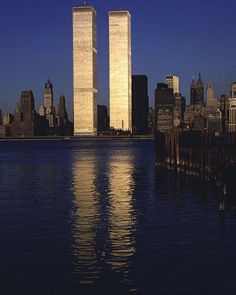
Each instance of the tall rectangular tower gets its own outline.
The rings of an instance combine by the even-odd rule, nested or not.
[[[110,118],[110,127],[116,129],[121,129],[125,131],[132,131],[132,108],[131,85],[131,17],[129,11],[113,11],[109,13],[109,80],[110,96],[109,100]]]
[[[147,76],[143,75],[132,75],[132,130],[133,134],[139,135],[143,135],[148,134],[148,112],[149,108],[148,97],[148,80]]]
[[[75,7],[73,9],[73,80],[74,102],[74,135],[97,135],[97,57],[96,24],[96,12],[93,7],[87,6]]]
[[[179,77],[178,77],[174,75],[166,75],[165,78],[165,82],[168,86],[169,88],[173,89],[173,94],[178,93],[179,93]]]

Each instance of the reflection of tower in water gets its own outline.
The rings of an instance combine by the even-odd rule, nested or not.
[[[74,201],[76,221],[73,230],[73,253],[76,258],[76,272],[79,276],[80,283],[84,283],[86,284],[94,282],[95,279],[99,277],[98,259],[95,247],[96,247],[96,230],[99,220],[99,200],[95,182],[96,178],[96,162],[93,153],[89,153],[83,154],[81,153],[76,155],[74,162],[73,173],[73,186],[75,198]]]
[[[134,241],[135,220],[132,201],[133,180],[132,176],[133,170],[133,165],[131,157],[125,154],[126,155],[115,155],[110,158],[110,168],[108,172],[109,190],[109,199],[110,207],[108,212],[109,226],[109,242],[111,250],[108,260],[108,262],[114,270],[120,271],[124,274],[128,274],[130,270],[131,258],[135,254]]]

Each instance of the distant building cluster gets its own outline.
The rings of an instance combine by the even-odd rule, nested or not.
[[[196,130],[204,130],[209,133],[219,134],[223,132],[236,132],[236,82],[231,84],[230,95],[221,95],[220,99],[215,97],[214,86],[212,83],[208,83],[206,89],[206,96],[203,82],[200,73],[196,84],[193,78],[190,88],[190,105],[186,105],[186,99],[179,92],[179,79],[177,76],[173,75],[166,76],[165,83],[158,83],[155,92],[155,126],[154,130],[164,132],[172,131],[176,128]]]
[[[53,86],[49,79],[45,85],[44,96],[44,104],[40,107],[38,113],[35,109],[35,102],[33,92],[30,90],[24,91],[21,93],[20,100],[17,104],[14,114],[7,113],[3,114],[0,109],[0,137],[23,137],[46,136],[63,136],[72,135],[72,124],[69,120],[65,105],[65,97],[61,94],[57,107],[54,107],[53,98]]]

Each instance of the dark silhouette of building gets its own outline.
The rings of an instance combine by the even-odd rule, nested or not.
[[[173,106],[174,102],[173,88],[168,88],[168,85],[164,83],[158,83],[155,92],[155,105],[156,107],[167,106]]]
[[[31,90],[27,91],[22,91],[20,99],[20,103],[17,103],[17,104],[12,125],[12,135],[16,137],[31,137],[35,136],[46,135],[47,127],[47,123],[46,119],[41,117],[35,112],[34,107],[34,98],[33,94]]]
[[[193,124],[191,129],[196,130],[205,130],[206,126],[206,118],[202,115],[195,115],[194,117]]]
[[[201,74],[199,72],[199,77],[197,82],[196,85],[196,91],[195,104],[199,104],[203,105],[204,103],[204,86],[201,78]]]
[[[69,121],[68,116],[67,109],[66,111],[65,96],[63,95],[62,94],[59,98],[59,102],[56,109],[55,117],[55,121],[53,126],[50,126],[49,124],[48,134],[52,136],[72,136],[73,132],[73,127],[71,122]],[[47,117],[46,117],[47,119],[49,118]]]
[[[174,117],[174,99],[173,90],[172,88],[168,88],[168,85],[163,83],[158,83],[155,92],[155,131],[169,131],[173,129]]]
[[[215,112],[214,116],[213,114],[209,114],[207,118],[206,119],[206,129],[208,133],[219,134],[222,132],[222,114],[220,110],[219,109]]]
[[[148,134],[150,135],[154,135],[154,131],[155,119],[155,112],[153,108],[151,107],[149,107],[148,116]]]
[[[191,105],[195,105],[196,101],[196,85],[193,77],[190,89],[190,103]]]
[[[183,121],[184,119],[184,114],[186,105],[186,101],[185,97],[184,97],[180,94],[176,93],[174,96],[174,108],[175,110],[178,114],[180,120]]]
[[[4,124],[3,123],[2,112],[0,108],[0,125]]]
[[[220,102],[220,109],[222,113],[222,131],[225,132],[226,132],[229,119],[229,97],[225,95],[221,95]]]
[[[63,95],[61,95],[59,99],[59,103],[57,109],[56,115],[57,121],[57,126],[63,127],[67,127],[68,125],[68,116],[65,104],[65,96]]]
[[[24,136],[26,137],[30,137],[34,136],[34,99],[32,91],[24,91],[21,93],[20,102],[17,104],[14,115],[14,120],[12,126],[12,132],[13,136],[20,137]]]
[[[147,76],[143,75],[133,75],[132,78],[132,128],[133,134],[139,135],[143,135],[148,134],[148,110],[149,106],[148,99],[148,80]]]
[[[97,108],[97,118],[98,122],[97,124],[98,128],[98,132],[104,132],[108,130],[109,129],[109,125],[108,108],[104,105],[98,105]]]

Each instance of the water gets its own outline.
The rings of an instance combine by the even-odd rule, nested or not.
[[[102,141],[58,141],[0,142],[0,294],[165,294],[235,294],[236,286],[235,276],[236,272],[236,209],[234,197],[225,200],[225,212],[219,212],[220,199],[214,187],[191,177],[178,176],[156,167],[152,140],[106,140]]]

